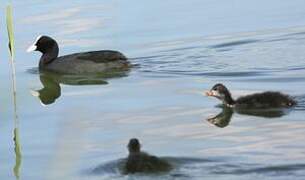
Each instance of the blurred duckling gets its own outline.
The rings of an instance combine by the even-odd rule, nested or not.
[[[127,147],[128,147],[129,154],[124,168],[124,174],[143,173],[151,173],[166,172],[171,170],[172,166],[166,161],[157,157],[141,151],[141,146],[139,140],[135,138],[131,139],[130,139],[129,143]]]
[[[296,105],[297,104],[295,100],[291,97],[289,95],[283,94],[279,92],[270,91],[243,96],[235,100],[232,98],[231,94],[227,88],[222,84],[218,84],[214,85],[210,91],[206,92],[206,95],[215,97],[222,101],[224,105],[228,107],[241,108],[241,109],[246,108],[260,109],[269,108],[288,108]]]

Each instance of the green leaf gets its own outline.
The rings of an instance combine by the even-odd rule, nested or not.
[[[7,28],[9,40],[9,48],[12,59],[14,56],[14,51],[15,53],[14,46],[14,40],[13,25],[12,8],[11,4],[10,6],[9,4],[6,9],[6,18]]]

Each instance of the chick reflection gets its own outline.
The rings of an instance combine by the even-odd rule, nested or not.
[[[232,109],[227,107],[223,107],[222,112],[215,116],[216,117],[208,118],[207,121],[210,122],[212,124],[213,124],[218,127],[222,128],[227,126],[230,122],[233,114],[233,110]]]
[[[223,128],[229,125],[230,122],[232,117],[235,112],[239,114],[253,116],[268,118],[275,118],[280,117],[287,114],[290,111],[287,109],[242,109],[232,108],[225,106],[221,106],[222,110],[222,112],[211,118],[208,118],[207,121],[212,124],[213,124],[218,127]]]
[[[109,83],[104,79],[124,77],[128,75],[128,74],[127,70],[123,72],[116,72],[93,75],[65,75],[48,72],[40,72],[40,80],[43,86],[43,88],[39,90],[31,91],[32,95],[38,97],[43,105],[48,105],[54,103],[61,95],[61,89],[60,84],[73,85],[105,85]]]

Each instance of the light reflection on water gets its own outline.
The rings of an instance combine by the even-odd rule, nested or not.
[[[213,179],[252,179],[258,177],[272,179],[300,179],[304,172],[304,104],[304,48],[305,27],[302,19],[304,12],[304,1],[283,2],[269,1],[262,8],[257,8],[249,1],[240,1],[234,5],[226,1],[218,2],[193,0],[177,2],[173,1],[135,2],[115,1],[61,1],[43,1],[15,2],[17,78],[20,124],[19,128],[22,159],[19,172],[21,179],[85,179],[130,178],[113,173],[91,174],[81,172],[103,165],[109,164],[127,156],[126,145],[130,138],[135,137],[140,139],[146,151],[185,164],[167,175],[157,176],[166,179],[176,178]],[[55,37],[60,42],[61,54],[98,49],[116,49],[122,51],[131,58],[132,63],[141,65],[122,77],[112,78],[93,78],[99,82],[106,79],[105,85],[96,84],[77,86],[73,78],[55,78],[55,84],[46,96],[56,98],[47,106],[40,106],[40,100],[30,94],[30,90],[41,90],[45,82],[49,85],[50,81],[43,78],[44,74],[31,72],[38,64],[39,54],[27,54],[23,52],[38,34],[47,34]],[[215,82],[221,82],[227,85],[235,96],[266,90],[278,90],[299,97],[300,105],[289,112],[273,118],[234,113],[224,128],[220,128],[207,121],[223,110],[215,106],[220,102],[213,99],[202,96],[201,92],[210,88]],[[1,88],[1,106],[0,111],[4,120],[0,128],[2,146],[0,159],[1,163],[0,179],[15,179],[14,170],[16,163],[12,133],[13,129],[10,92],[9,72],[7,58],[4,52],[1,56],[0,66],[4,84]],[[5,43],[0,43],[1,51],[7,52]],[[133,178],[155,178],[155,176],[137,176]],[[60,96],[53,94],[58,88],[60,84]],[[75,81],[84,82],[83,76]],[[2,28],[1,33],[6,34]]]

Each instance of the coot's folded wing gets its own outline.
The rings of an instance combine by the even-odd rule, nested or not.
[[[116,61],[123,60],[127,60],[127,58],[121,53],[117,51],[109,50],[103,50],[99,51],[95,51],[74,54],[68,56],[74,56],[78,59],[92,61],[96,63],[104,63]]]

